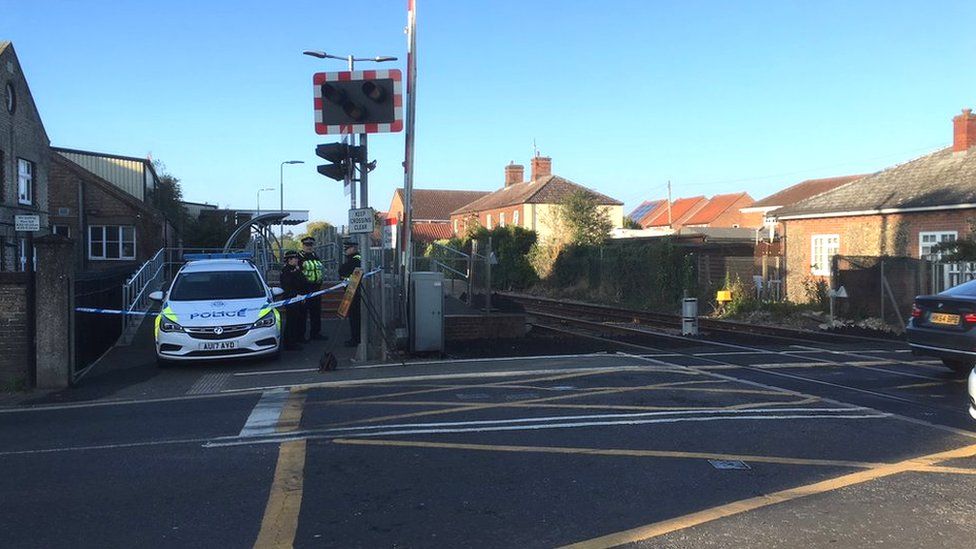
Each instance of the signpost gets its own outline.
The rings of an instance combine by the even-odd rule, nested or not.
[[[15,215],[15,231],[20,232],[36,232],[40,230],[40,215]]]
[[[374,230],[375,211],[371,208],[349,209],[349,216],[348,225],[350,234],[371,234]]]

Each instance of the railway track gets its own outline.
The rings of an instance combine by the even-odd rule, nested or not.
[[[513,293],[499,293],[504,297],[524,307],[527,312],[546,312],[564,314],[578,314],[606,319],[679,329],[681,325],[681,317],[677,315],[575,301],[559,300]],[[900,340],[866,337],[764,325],[751,324],[699,317],[699,330],[705,333],[746,334],[798,341],[808,341],[832,343],[842,342],[853,343],[868,343],[889,345]]]

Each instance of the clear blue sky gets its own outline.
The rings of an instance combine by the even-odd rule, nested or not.
[[[951,117],[964,107],[976,107],[975,35],[967,25],[973,14],[971,2],[832,1],[702,2],[613,1],[417,0],[419,65],[416,184],[423,188],[494,189],[503,183],[503,166],[512,160],[528,165],[534,139],[543,155],[552,156],[554,172],[624,201],[628,210],[644,199],[662,197],[666,180],[673,181],[675,197],[747,190],[757,199],[802,179],[878,170],[951,143]],[[105,1],[0,0],[0,39],[13,40],[54,145],[137,156],[150,153],[182,180],[185,199],[253,209],[258,187],[277,187],[280,160],[306,160],[305,166],[286,167],[286,207],[311,209],[312,218],[344,223],[348,203],[338,184],[315,173],[314,145],[330,140],[313,132],[311,73],[345,68],[342,63],[301,56],[303,48],[361,55],[396,55],[405,68],[405,0],[308,1]],[[380,165],[371,177],[371,204],[385,210],[394,188],[402,185],[403,134],[373,135],[370,152]],[[264,205],[277,207],[277,193],[264,193]]]

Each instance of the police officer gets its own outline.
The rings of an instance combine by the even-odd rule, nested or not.
[[[306,280],[304,293],[309,293],[321,289],[323,281],[324,268],[323,264],[313,250],[315,239],[309,235],[301,239],[302,249],[299,253],[301,270]],[[313,340],[326,339],[321,333],[321,311],[322,297],[318,296],[305,301],[306,311],[310,327],[308,339]],[[305,327],[303,323],[301,333],[304,339]]]
[[[361,290],[358,289],[350,305],[348,316],[350,327],[351,338],[344,343],[348,348],[360,345],[360,330],[361,326],[360,321],[361,317],[360,298]],[[347,239],[344,243],[344,248],[345,262],[339,267],[338,274],[344,280],[348,280],[355,269],[361,267],[361,258],[356,242]]]
[[[305,292],[306,280],[299,267],[300,259],[298,252],[290,250],[284,253],[285,264],[282,269],[280,276],[280,286],[284,290],[283,299],[295,297]],[[283,335],[283,348],[289,351],[302,349],[299,344],[302,340],[305,326],[305,306],[304,302],[297,302],[286,306],[286,320]]]

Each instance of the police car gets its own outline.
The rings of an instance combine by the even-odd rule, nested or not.
[[[157,291],[149,295],[151,299],[161,302],[162,307],[155,320],[155,349],[160,366],[165,366],[174,361],[222,359],[235,357],[278,356],[281,346],[281,318],[277,309],[270,307],[275,298],[283,293],[283,289],[269,287],[254,264],[241,254],[212,254],[201,260],[187,255],[188,262],[180,269],[167,292]]]

